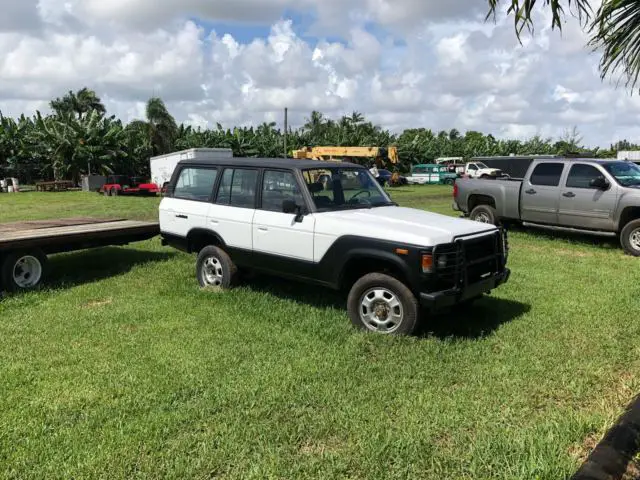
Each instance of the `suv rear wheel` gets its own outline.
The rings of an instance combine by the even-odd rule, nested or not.
[[[366,329],[377,333],[407,335],[414,333],[418,325],[419,309],[418,303],[416,298],[408,287],[396,278],[382,273],[371,273],[362,277],[353,285],[348,296],[347,309],[352,322],[356,327]]]
[[[213,246],[206,246],[199,252],[196,263],[196,276],[201,287],[216,287],[224,289],[232,287],[235,282],[237,275],[237,268],[227,253],[219,247]]]

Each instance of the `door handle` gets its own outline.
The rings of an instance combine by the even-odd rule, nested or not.
[[[219,222],[220,221],[213,219],[208,220],[210,221],[210,223],[217,225]]]
[[[261,231],[268,231],[268,228],[266,227],[258,227],[258,230]]]
[[[576,196],[575,195],[573,192],[565,192],[567,193],[563,193],[563,196],[568,198],[572,198]]]
[[[177,214],[175,216],[176,218],[187,219],[188,219],[188,216],[187,215]]]
[[[530,190],[526,190],[525,193],[530,194],[536,194],[537,192],[533,189],[528,189]]]

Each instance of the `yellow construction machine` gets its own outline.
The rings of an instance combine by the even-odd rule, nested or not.
[[[398,154],[397,147],[390,147],[386,148],[378,147],[352,147],[320,146],[318,147],[306,147],[292,152],[293,158],[300,159],[310,159],[330,161],[339,161],[346,160],[358,163],[356,159],[361,158],[366,158],[373,159],[378,167],[384,167],[387,161],[393,164],[398,164]]]
[[[326,146],[320,146],[318,147],[306,147],[292,152],[292,157],[296,159],[308,159],[339,162],[344,161],[348,161],[354,163],[363,163],[358,159],[370,159],[368,163],[374,162],[378,168],[387,168],[387,162],[397,166],[399,160],[397,147],[348,147]],[[400,175],[394,167],[394,172],[388,181],[390,185],[394,186],[402,184]]]

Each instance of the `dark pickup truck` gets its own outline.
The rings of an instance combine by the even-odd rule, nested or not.
[[[516,220],[527,226],[608,236],[618,236],[625,251],[633,256],[640,256],[640,166],[627,161],[584,159],[550,159],[546,160],[534,160],[530,165],[524,178],[475,179],[465,178],[458,179],[454,188],[453,208],[473,220],[497,225],[504,220]]]

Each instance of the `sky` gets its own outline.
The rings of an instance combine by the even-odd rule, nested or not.
[[[96,91],[110,112],[127,121],[144,117],[145,100],[154,95],[162,97],[177,120],[198,126],[254,125],[273,120],[282,128],[284,107],[288,107],[290,125],[300,127],[313,109],[335,118],[358,110],[372,121],[397,133],[406,128],[477,130],[503,138],[526,138],[536,135],[557,138],[576,127],[588,146],[606,146],[618,140],[640,141],[640,96],[611,80],[601,81],[598,70],[599,54],[586,46],[588,38],[575,19],[568,18],[561,32],[550,29],[550,18],[542,8],[536,14],[536,30],[517,41],[511,19],[500,13],[495,21],[485,21],[487,0],[26,0],[0,0],[0,112],[12,116],[49,111],[48,100],[85,86]]]

